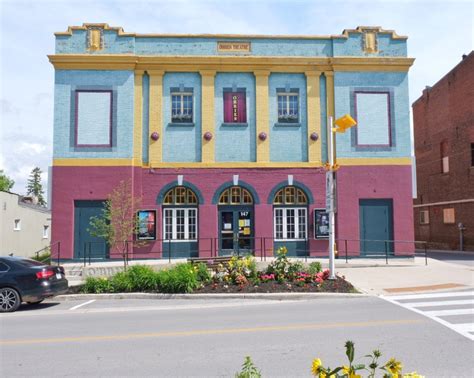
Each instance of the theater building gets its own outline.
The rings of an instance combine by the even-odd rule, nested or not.
[[[56,34],[56,52],[48,57],[55,70],[54,147],[52,177],[52,240],[61,243],[61,259],[82,259],[86,253],[97,259],[117,258],[114,251],[88,233],[90,216],[99,214],[108,195],[121,181],[130,182],[134,196],[142,199],[141,208],[137,210],[142,223],[137,238],[147,240],[147,245],[135,246],[131,252],[135,258],[206,256],[250,252],[271,256],[278,246],[285,245],[291,255],[328,256],[326,205],[327,118],[351,114],[359,124],[337,138],[337,159],[341,167],[337,172],[337,229],[338,249],[357,256],[378,253],[388,245],[389,253],[397,255],[413,254],[413,245],[392,241],[413,239],[413,224],[408,90],[408,71],[414,60],[407,57],[406,37],[378,27],[361,27],[331,36],[209,35],[169,35],[129,33],[106,24],[85,24]]]

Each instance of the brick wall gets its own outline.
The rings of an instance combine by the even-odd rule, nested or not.
[[[474,201],[474,167],[471,166],[471,143],[474,143],[474,52],[470,52],[459,64],[432,87],[424,90],[422,96],[413,103],[413,112],[416,160],[417,160],[417,197],[415,205],[455,201]],[[459,233],[457,225],[461,221],[465,226],[465,249],[474,250],[474,202],[465,202],[435,206],[415,207],[415,237],[420,240],[428,240],[434,248],[446,248],[455,249],[459,248]],[[455,208],[455,224],[445,224],[443,220],[443,208]],[[446,155],[449,160],[449,172],[442,174],[442,159],[441,146],[442,142],[447,142]],[[420,210],[429,210],[430,224],[420,225]]]

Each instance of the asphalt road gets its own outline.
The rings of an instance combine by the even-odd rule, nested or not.
[[[474,376],[473,342],[450,329],[423,316],[376,297],[354,298],[323,298],[295,301],[245,300],[111,300],[58,302],[50,301],[37,306],[24,306],[17,313],[0,315],[0,377],[23,376],[233,376],[239,369],[246,355],[250,355],[265,377],[284,376],[291,377],[310,376],[311,359],[318,357],[331,366],[345,362],[344,342],[349,339],[356,343],[356,362],[364,362],[363,356],[378,347],[382,352],[384,361],[393,356],[402,360],[407,371],[415,370],[427,376]]]

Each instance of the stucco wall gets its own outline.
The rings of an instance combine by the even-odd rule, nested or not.
[[[19,204],[18,199],[18,195],[5,192],[0,192],[0,255],[5,256],[12,253],[16,256],[32,257],[35,252],[49,245],[51,240],[51,213],[47,210],[27,205]],[[19,230],[14,230],[15,219],[20,219],[21,225]],[[48,226],[47,237],[43,237],[44,226]]]

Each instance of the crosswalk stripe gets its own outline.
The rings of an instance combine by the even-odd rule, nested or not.
[[[405,302],[404,304],[410,307],[418,307],[416,308],[425,307],[445,306],[458,305],[469,305],[474,306],[474,300],[448,300],[444,301],[440,301],[420,302]]]
[[[458,330],[462,332],[474,332],[474,324],[472,323],[466,323],[462,324],[456,324],[455,327]]]
[[[421,315],[425,316],[442,325],[473,341],[474,341],[474,323],[461,323],[453,324],[439,316],[468,315],[474,315],[474,309],[472,306],[472,300],[451,300],[452,297],[462,297],[474,295],[474,291],[465,291],[463,292],[450,292],[436,293],[390,296],[380,296],[380,298],[398,306],[402,307]],[[443,306],[456,305],[454,304],[470,306],[470,308],[453,309],[432,311],[423,311],[423,307],[436,306]],[[439,299],[435,301],[423,302],[410,301],[410,300],[423,299],[426,298],[435,298]],[[408,302],[400,302],[396,300],[408,300]]]
[[[425,311],[424,313],[431,316],[443,316],[464,315],[469,315],[474,314],[474,309],[470,308],[472,309],[463,309],[447,310],[429,311]]]
[[[418,294],[408,295],[390,296],[386,296],[386,298],[389,298],[393,300],[402,300],[413,299],[436,298],[440,298],[445,297],[449,298],[456,297],[470,296],[474,296],[474,291],[465,291],[461,292],[444,292],[440,293]]]

